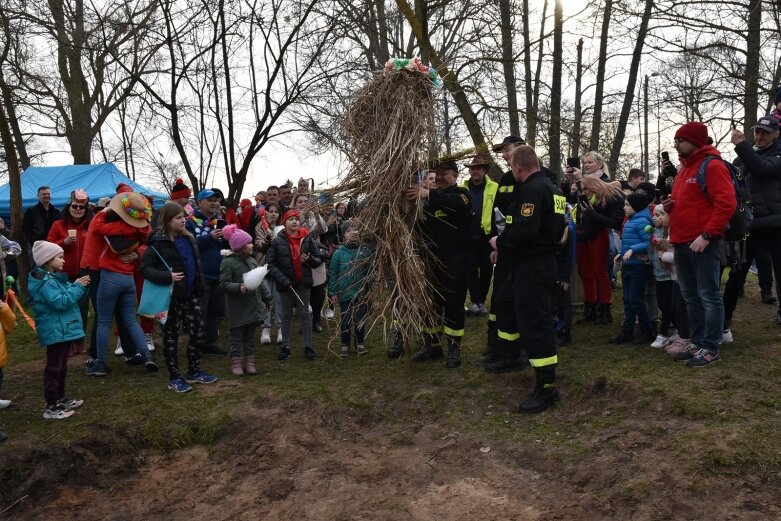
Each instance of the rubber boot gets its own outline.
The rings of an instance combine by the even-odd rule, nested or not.
[[[460,345],[461,339],[457,337],[452,337],[448,336],[448,354],[446,362],[446,367],[449,369],[458,368],[461,364]]]
[[[528,398],[519,404],[518,410],[520,413],[531,414],[542,412],[560,399],[560,395],[555,386],[555,365],[539,368],[535,368],[535,372],[536,382],[534,391]]]
[[[595,321],[596,324],[601,325],[611,324],[613,321],[611,311],[611,304],[599,304],[597,307],[597,317]]]
[[[495,362],[484,366],[486,372],[493,374],[497,374],[502,373],[522,370],[528,364],[528,360],[522,353],[519,340],[508,341],[500,338],[498,342],[501,358]]]
[[[246,367],[246,375],[257,375],[257,370],[255,364],[255,355],[249,355],[245,357]]]
[[[231,357],[231,372],[233,376],[243,376],[244,373],[242,367],[242,357]]]
[[[597,318],[596,307],[596,303],[584,302],[584,314],[582,318],[577,321],[577,324],[581,324],[591,322],[595,322]]]
[[[496,328],[488,326],[487,344],[486,348],[482,354],[474,360],[474,364],[480,366],[484,366],[489,363],[494,363],[499,361],[501,357],[498,341],[499,342]]]
[[[392,346],[387,350],[387,354],[389,358],[394,359],[398,359],[403,352],[404,343],[403,336],[401,331],[396,331],[394,337],[394,342]]]
[[[420,350],[411,360],[414,363],[419,363],[436,360],[442,358],[443,354],[441,345],[433,345],[434,335],[427,333],[423,333],[423,344]]]

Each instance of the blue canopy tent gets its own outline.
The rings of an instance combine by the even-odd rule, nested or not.
[[[38,203],[37,190],[39,186],[47,186],[51,188],[52,195],[51,202],[57,208],[62,209],[68,201],[72,191],[78,188],[84,188],[89,195],[91,202],[96,203],[100,197],[111,197],[115,195],[118,184],[124,183],[132,187],[136,191],[143,194],[154,196],[154,207],[160,209],[168,198],[168,195],[145,187],[131,180],[112,163],[104,163],[89,165],[72,165],[52,167],[42,167],[32,166],[26,169],[21,176],[22,190],[22,205],[24,210]],[[0,216],[8,221],[10,214],[10,187],[8,183],[0,187]]]

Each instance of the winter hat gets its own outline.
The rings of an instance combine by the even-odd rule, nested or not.
[[[112,198],[109,207],[115,212],[128,224],[136,228],[144,228],[148,225],[152,215],[152,208],[147,198],[140,194],[133,192],[127,193],[119,193]]]
[[[679,128],[676,132],[674,137],[677,139],[683,139],[696,146],[701,147],[709,143],[708,132],[707,127],[703,124],[699,122],[688,122]]]
[[[133,192],[134,191],[132,187],[124,183],[119,183],[116,188],[116,190],[117,194]]]
[[[252,202],[249,199],[245,198],[240,201],[239,206],[241,208],[250,207],[248,206],[253,206]]]
[[[177,178],[171,191],[170,198],[172,200],[176,199],[185,198],[189,199],[192,194],[191,189],[185,184],[183,179]]]
[[[231,250],[235,252],[239,251],[246,245],[252,243],[252,237],[246,232],[235,225],[231,224],[224,227],[223,230],[223,236],[228,240]]]
[[[626,200],[635,212],[639,212],[647,208],[651,203],[653,199],[652,195],[641,193],[633,193],[627,196]]]
[[[780,101],[781,103],[781,87],[779,87],[776,91],[774,99],[774,106],[777,106]]]
[[[289,218],[294,217],[298,218],[300,222],[301,217],[299,212],[297,210],[293,209],[288,209],[282,216],[279,222],[283,226]]]
[[[656,185],[653,183],[645,181],[637,185],[635,189],[636,191],[641,190],[648,194],[652,194],[654,193],[656,189]]]
[[[60,254],[64,253],[64,251],[59,245],[46,241],[35,241],[32,250],[33,260],[37,266],[42,266]]]
[[[110,204],[112,198],[108,197],[101,197],[98,201],[97,207],[101,208],[105,208],[106,207]]]

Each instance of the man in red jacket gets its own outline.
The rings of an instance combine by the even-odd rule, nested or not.
[[[679,128],[675,135],[675,146],[681,162],[681,169],[675,177],[671,196],[662,201],[665,209],[670,215],[670,243],[674,245],[675,261],[680,289],[687,306],[690,324],[691,343],[684,351],[674,355],[675,360],[684,361],[691,367],[704,367],[720,360],[719,349],[723,327],[723,303],[720,291],[720,270],[723,247],[723,234],[736,207],[736,196],[730,173],[720,158],[720,152],[712,145],[713,141],[708,136],[707,127],[700,122],[689,122]],[[717,156],[707,164],[705,173],[707,195],[697,178],[698,170],[707,156]]]

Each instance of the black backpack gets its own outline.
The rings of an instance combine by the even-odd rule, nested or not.
[[[751,203],[751,193],[744,175],[733,165],[717,156],[710,156],[706,157],[700,166],[696,178],[707,198],[708,197],[705,173],[710,160],[717,159],[721,160],[730,173],[735,193],[737,205],[735,210],[724,232],[724,239],[727,241],[740,241],[745,239],[749,235],[754,219]]]

